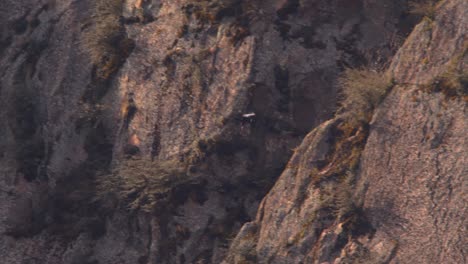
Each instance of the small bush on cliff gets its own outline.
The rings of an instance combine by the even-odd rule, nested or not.
[[[174,160],[162,162],[154,162],[149,160],[137,159],[130,159],[124,161],[113,169],[109,174],[98,177],[97,180],[98,200],[104,202],[109,198],[118,200],[119,205],[125,207],[130,210],[139,210],[147,212],[151,212],[159,205],[161,201],[166,201],[175,197],[178,189],[195,184],[197,183],[185,174],[185,166]]]
[[[108,1],[98,0],[92,4],[91,10],[92,10],[90,24],[88,30],[84,32],[81,42],[83,50],[89,55],[92,62],[98,65],[101,61],[103,56],[108,53],[114,51],[116,41],[123,37],[124,31],[120,21],[120,16],[122,12],[122,0],[114,0]]]
[[[127,38],[121,17],[123,8],[122,5],[122,0],[98,0],[92,3],[90,20],[81,38],[80,42],[82,50],[89,56],[91,61],[96,67],[96,74],[98,78],[106,79],[120,67],[123,58],[127,57],[133,46],[133,42]]]
[[[223,17],[241,15],[243,5],[242,1],[236,0],[198,0],[183,7],[187,15],[191,15],[192,14],[199,20],[203,23],[209,22],[212,23],[216,23],[220,21]]]
[[[411,1],[409,4],[409,13],[419,16],[424,16],[433,19],[435,14],[437,4],[438,0],[425,0],[421,1]]]
[[[449,71],[436,78],[434,85],[434,90],[443,92],[446,96],[451,97],[463,97],[468,95],[468,73],[466,72],[462,73],[458,73],[453,71]]]
[[[359,121],[367,121],[375,108],[379,104],[386,94],[389,89],[392,85],[391,79],[388,74],[383,73],[376,70],[362,68],[360,69],[346,69],[342,76],[339,79],[339,84],[342,89],[343,100],[342,101],[342,108],[344,115],[352,120]]]
[[[342,220],[347,217],[349,217],[352,213],[356,211],[358,207],[355,202],[353,195],[354,189],[355,189],[353,185],[350,180],[352,177],[348,175],[337,185],[334,199],[335,213],[337,219]],[[351,172],[347,174],[352,174]]]
[[[468,93],[468,71],[463,67],[463,63],[466,63],[468,56],[468,44],[466,44],[462,52],[451,59],[445,71],[441,74],[435,78],[430,88],[432,91],[444,93],[447,97],[451,98],[462,97],[466,100]]]

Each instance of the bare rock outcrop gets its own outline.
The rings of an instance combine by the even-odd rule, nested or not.
[[[468,129],[466,111],[467,37],[468,22],[465,15],[468,9],[466,1],[455,0],[438,3],[434,19],[426,18],[417,26],[396,55],[388,71],[392,74],[394,86],[381,104],[377,107],[369,124],[358,125],[353,129],[349,127],[349,122],[341,115],[320,125],[304,139],[273,188],[263,200],[255,221],[245,224],[233,242],[225,263],[466,263],[466,231],[467,205],[466,133]],[[347,149],[348,153],[342,156],[343,149]]]

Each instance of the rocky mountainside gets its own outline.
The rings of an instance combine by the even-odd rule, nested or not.
[[[461,0],[426,1],[386,0],[263,0],[170,0],[3,0],[0,9],[0,120],[4,121],[0,129],[0,262],[5,264],[224,263],[466,263],[467,187],[466,151],[467,55],[468,2]]]

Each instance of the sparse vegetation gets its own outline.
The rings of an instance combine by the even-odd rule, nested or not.
[[[421,1],[410,1],[409,6],[409,13],[412,14],[419,16],[427,17],[431,19],[433,19],[435,14],[438,0],[423,0]]]
[[[246,231],[236,238],[232,242],[230,250],[231,254],[226,257],[226,260],[230,263],[238,263],[249,264],[258,263],[257,258],[256,250],[256,246],[258,241],[258,230],[254,227],[250,227],[250,229],[244,230]]]
[[[320,184],[323,180],[340,179],[346,176],[348,172],[355,171],[358,167],[362,151],[368,135],[368,128],[365,122],[357,122],[344,120],[334,128],[333,134],[337,135],[332,143],[333,148],[330,152],[327,158],[327,165],[322,168],[318,171],[312,173],[312,182],[315,184]]]
[[[258,15],[257,8],[254,3],[248,1],[236,0],[202,0],[188,4],[183,7],[185,14],[187,18],[193,17],[202,25],[208,24],[209,25],[219,26],[224,18],[233,18],[226,24],[221,26],[227,25],[226,35],[229,37],[230,41],[233,45],[237,45],[243,41],[245,37],[250,36],[249,24],[252,19]],[[179,36],[185,36],[190,30],[189,25],[184,25],[179,32]],[[200,30],[199,27],[195,32]]]
[[[339,83],[342,89],[342,106],[329,132],[332,136],[329,143],[331,147],[324,164],[311,171],[311,182],[320,189],[320,203],[317,213],[321,210],[331,211],[336,225],[340,224],[342,228],[341,235],[345,240],[353,237],[371,233],[373,228],[368,222],[362,208],[362,201],[357,200],[362,191],[357,188],[355,181],[361,158],[362,152],[369,134],[369,123],[374,111],[394,84],[388,74],[375,70],[362,68],[360,69],[347,69],[339,79]],[[299,238],[304,236],[300,233]]]
[[[346,69],[339,81],[343,94],[342,107],[336,116],[336,122],[331,129],[330,150],[325,163],[311,172],[312,181],[320,190],[320,205],[318,211],[331,207],[334,213],[334,223],[339,226],[344,245],[346,241],[362,235],[371,234],[375,231],[369,222],[362,206],[362,198],[359,198],[363,191],[356,184],[355,180],[358,172],[362,152],[369,133],[369,128],[368,124],[375,110],[391,88],[395,84],[389,75],[372,69]],[[454,57],[448,64],[445,71],[433,80],[430,85],[420,85],[429,92],[442,92],[449,98],[458,98],[463,97],[466,101],[467,93],[468,75],[463,67],[467,53],[465,48],[461,54]],[[352,263],[370,260],[372,257],[369,252],[362,251],[347,257]],[[304,237],[303,233],[307,231],[302,230],[298,236],[291,239],[291,243],[295,244],[298,238]],[[328,191],[331,187],[333,194]]]
[[[207,1],[203,0],[195,3],[191,3],[184,6],[183,9],[187,17],[194,15],[195,18],[199,20],[203,23],[209,22],[210,23],[214,23],[216,20],[216,15],[219,10],[219,4],[210,4],[209,1]]]
[[[91,17],[81,38],[81,48],[89,57],[91,61],[96,67],[96,77],[100,79],[108,79],[112,74],[116,72],[121,65],[123,61],[129,54],[133,48],[133,41],[127,38],[121,17],[122,13],[122,0],[100,0],[93,2],[91,9]]]
[[[358,206],[355,201],[353,196],[354,194],[353,190],[354,188],[352,181],[353,176],[350,171],[347,176],[338,185],[335,191],[334,204],[336,210],[335,214],[338,220],[343,220],[350,216],[357,210]]]
[[[368,136],[368,130],[367,126],[364,122],[358,123],[353,123],[345,120],[340,122],[333,133],[336,134],[336,138],[327,160],[327,165],[320,170],[312,173],[312,182],[321,189],[320,200],[320,206],[321,210],[330,208],[333,215],[337,223],[342,223],[345,230],[350,235],[368,232],[361,227],[361,223],[365,222],[365,217],[362,211],[360,201],[356,200],[357,194],[361,192],[355,187],[355,178],[359,165],[362,151]]]
[[[194,141],[190,147],[190,151],[187,154],[185,159],[186,159],[189,164],[194,164],[199,162],[205,158],[208,154],[208,153],[213,152],[216,147],[217,142],[215,138],[208,138],[210,139],[206,139]]]
[[[149,160],[139,159],[130,159],[124,161],[113,169],[109,174],[99,176],[97,179],[98,200],[105,202],[109,199],[118,202],[118,206],[134,211],[139,210],[147,212],[151,212],[159,206],[160,202],[175,198],[176,192],[185,186],[190,186],[198,184],[196,180],[188,177],[186,174],[186,166],[175,160],[171,160],[163,162],[154,162]]]
[[[343,115],[354,123],[356,121],[363,121],[367,122],[376,106],[379,104],[386,94],[389,89],[392,85],[392,81],[388,74],[380,72],[376,70],[362,68],[360,69],[346,69],[345,71],[339,80],[339,84],[342,89],[343,101],[342,99]]]
[[[462,67],[459,67],[463,60],[466,60],[468,53],[468,47],[465,47],[464,51],[459,55],[454,57],[449,63],[445,72],[444,72],[434,79],[433,84],[428,88],[435,92],[440,92],[444,93],[447,97],[451,98],[462,97],[466,99],[468,95],[468,71]]]
[[[234,16],[241,13],[242,7],[242,1],[236,0],[218,0],[214,1],[206,0],[200,0],[195,3],[191,3],[184,7],[186,14],[189,15],[193,14],[195,17],[203,23],[207,22],[211,23],[215,23],[221,19],[226,16]]]
[[[338,121],[333,127],[331,133],[334,135],[332,144],[332,148],[327,158],[327,165],[312,173],[313,183],[318,184],[325,179],[343,179],[346,175],[355,171],[358,167],[362,150],[368,135],[368,124],[375,108],[379,105],[393,84],[388,74],[380,72],[376,70],[362,68],[360,69],[346,69],[343,74],[339,79],[339,84],[342,90],[342,107],[337,115]]]
[[[434,83],[434,90],[443,92],[446,96],[451,97],[468,96],[468,72],[464,72],[460,73],[455,71],[448,71],[438,77]]]
[[[100,175],[96,178],[97,192],[95,200],[104,207],[112,209],[118,208],[122,208],[134,211],[152,212],[156,209],[161,209],[163,205],[166,209],[171,205],[177,205],[173,202],[179,201],[188,195],[187,190],[195,190],[197,186],[200,187],[203,181],[200,177],[196,176],[197,166],[211,153],[218,151],[222,148],[221,143],[217,137],[199,139],[194,141],[183,153],[174,158],[163,161],[153,161],[139,157],[135,157],[124,160],[110,171]]]

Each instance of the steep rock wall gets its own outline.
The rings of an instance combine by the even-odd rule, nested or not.
[[[2,260],[11,263],[219,263],[228,248],[228,238],[234,235],[243,223],[253,218],[260,200],[282,170],[291,152],[309,130],[332,115],[336,100],[336,76],[346,66],[357,66],[373,61],[386,62],[407,30],[400,22],[405,1],[217,1],[212,6],[206,1],[124,1],[119,21],[113,21],[116,34],[103,41],[116,49],[97,56],[86,49],[97,43],[83,43],[89,31],[102,24],[93,7],[94,1],[6,1],[0,6],[0,40],[1,108],[0,117],[4,124],[0,129],[1,221],[0,227]],[[176,160],[185,177],[196,179],[196,183],[174,190],[176,199],[167,199],[155,211],[127,210],[126,199],[98,199],[100,190],[95,184],[110,176],[108,171],[125,163],[130,157],[155,164]],[[243,116],[255,112],[255,118]]]
[[[461,263],[466,262],[466,239],[463,235],[466,231],[466,152],[467,144],[466,137],[467,125],[466,107],[467,41],[466,34],[468,25],[465,14],[468,9],[466,1],[441,1],[433,19],[426,18],[417,26],[396,55],[388,70],[394,78],[391,92],[375,111],[370,124],[351,130],[345,118],[341,115],[320,125],[304,139],[273,188],[263,200],[255,221],[245,224],[233,242],[225,263]],[[358,166],[341,167],[350,165],[349,160],[330,158],[338,156],[334,152],[340,144],[348,147],[350,157],[358,157]],[[451,76],[456,85],[446,85],[441,76]],[[451,90],[457,86],[458,92]]]

